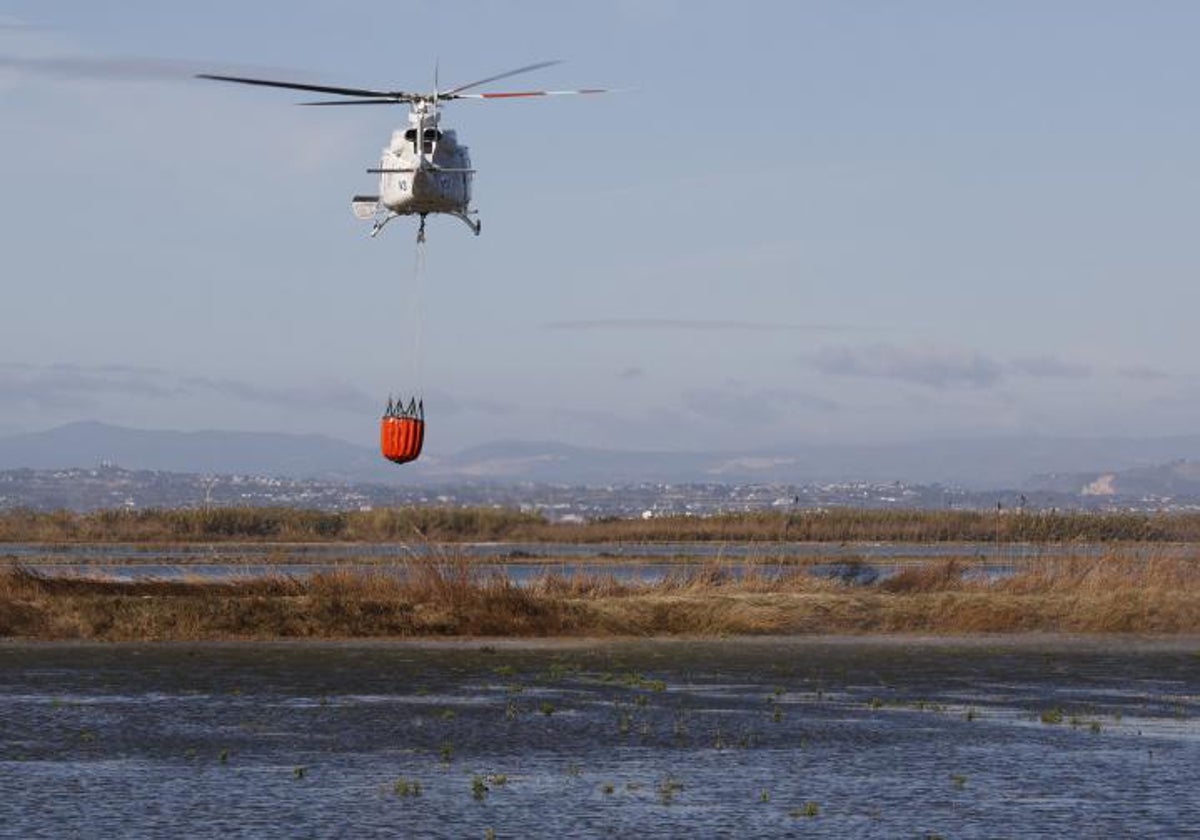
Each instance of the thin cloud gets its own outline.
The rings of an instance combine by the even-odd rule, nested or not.
[[[217,64],[213,62],[130,56],[71,56],[35,57],[0,55],[0,71],[9,70],[26,76],[63,81],[159,82],[164,81],[191,81],[195,75],[202,73],[230,74],[282,72],[297,73],[283,68],[246,65]]]
[[[127,398],[164,399],[179,395],[178,389],[162,382],[157,371],[146,372],[117,366],[89,368],[66,364],[39,366],[20,364],[0,365],[0,403],[32,405],[45,408],[90,407],[96,405],[100,398],[107,396]]]
[[[618,378],[622,380],[627,381],[643,378],[645,375],[645,371],[642,367],[636,366],[631,366],[625,368],[618,373]]]
[[[750,389],[731,383],[727,388],[701,388],[689,389],[682,394],[682,402],[685,409],[692,414],[705,418],[744,425],[765,425],[784,419],[798,410],[809,412],[833,412],[840,408],[839,403],[798,390],[774,388]]]
[[[859,327],[832,324],[767,322],[732,320],[676,319],[642,318],[612,318],[607,319],[563,320],[547,322],[543,328],[554,330],[589,331],[616,330],[647,331],[750,332],[810,332],[814,331],[831,332],[858,331]]]
[[[1086,364],[1074,363],[1062,360],[1052,356],[1038,356],[1015,360],[1011,364],[1012,369],[1017,372],[1031,377],[1042,378],[1077,379],[1086,378],[1092,375],[1092,368]]]
[[[334,406],[351,411],[368,411],[381,408],[380,399],[372,397],[360,389],[345,383],[334,381],[302,385],[267,386],[230,379],[216,379],[204,377],[189,377],[183,381],[189,391],[206,391],[246,402],[264,403],[296,408]]]
[[[904,346],[877,344],[865,347],[832,347],[821,349],[812,360],[813,366],[822,374],[843,377],[887,379],[918,384],[938,389],[959,388],[989,388],[999,383],[1004,377],[1004,366],[995,360],[976,351],[927,346]]]
[[[197,376],[180,376],[158,368],[121,365],[82,366],[73,364],[37,365],[12,363],[0,365],[0,404],[22,404],[57,409],[73,407],[92,408],[105,399],[137,399],[157,401],[219,396],[241,402],[266,403],[291,408],[326,408],[333,406],[356,412],[380,408],[379,401],[354,386],[335,381],[293,385],[262,385],[245,381]]]
[[[1126,378],[1141,381],[1161,381],[1171,378],[1171,374],[1156,368],[1144,366],[1132,366],[1117,370],[1119,375]]]

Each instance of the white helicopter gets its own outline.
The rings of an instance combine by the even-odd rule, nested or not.
[[[418,242],[424,242],[426,216],[441,213],[462,220],[477,236],[482,228],[476,210],[470,209],[472,170],[467,146],[459,144],[454,130],[439,128],[441,102],[461,99],[505,99],[529,97],[606,93],[606,89],[469,93],[464,92],[495,81],[561,63],[557,61],[543,61],[443,91],[438,90],[436,69],[433,93],[421,93],[338,87],[199,73],[198,78],[353,97],[346,99],[299,103],[312,106],[349,105],[409,104],[408,128],[394,130],[389,144],[383,151],[380,166],[366,171],[380,176],[378,195],[357,195],[352,198],[352,210],[358,219],[374,221],[370,236],[375,237],[389,221],[399,216],[419,215]]]

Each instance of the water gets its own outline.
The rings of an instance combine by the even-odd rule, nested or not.
[[[76,574],[115,579],[227,579],[283,574],[301,578],[335,569],[387,573],[395,571],[397,560],[462,556],[474,560],[473,567],[483,575],[501,574],[521,585],[551,572],[566,576],[612,576],[623,582],[653,583],[681,570],[686,563],[719,562],[732,575],[741,576],[749,569],[768,576],[790,570],[799,560],[812,575],[841,578],[849,583],[869,584],[895,573],[907,564],[946,558],[966,558],[970,563],[966,577],[997,577],[1011,574],[1017,564],[1047,556],[1099,556],[1108,552],[1129,556],[1172,556],[1191,549],[1185,546],[1140,544],[1128,546],[1081,544],[1062,545],[955,543],[765,543],[747,542],[603,543],[599,544],[494,542],[445,545],[396,543],[374,544],[186,544],[165,546],[91,543],[51,545],[31,543],[6,544],[0,550],[0,565],[20,565],[48,575]]]
[[[444,555],[497,560],[576,559],[599,558],[610,560],[737,560],[775,561],[802,558],[860,559],[866,561],[959,557],[1006,561],[1050,555],[1097,556],[1112,552],[1138,556],[1192,556],[1195,547],[1183,544],[1142,543],[1122,546],[1109,544],[959,543],[891,543],[769,542],[539,543],[503,542],[439,544],[435,543],[231,543],[154,545],[109,543],[0,543],[0,562],[175,562],[294,562],[313,563],[341,561],[403,559]]]
[[[252,579],[278,575],[302,579],[318,574],[345,571],[361,574],[404,575],[408,568],[402,564],[322,563],[191,563],[180,565],[149,563],[84,563],[24,563],[23,567],[50,576],[74,576],[116,581],[155,580],[186,580],[207,581]],[[689,567],[676,563],[637,561],[617,564],[611,561],[538,563],[512,561],[501,563],[483,561],[472,564],[471,569],[482,578],[499,575],[522,587],[552,574],[569,579],[579,577],[613,578],[624,583],[657,583],[671,575],[686,574]],[[862,585],[874,583],[898,572],[903,567],[893,564],[848,562],[807,564],[802,568],[810,574]],[[770,578],[795,570],[793,565],[770,565],[724,562],[721,568],[736,579],[750,572]],[[1013,566],[980,563],[965,570],[964,578],[984,576],[996,577],[1012,573]]]
[[[817,836],[920,837],[1185,835],[1200,823],[1200,803],[1194,795],[1195,768],[1200,762],[1200,639],[1161,641],[989,638],[974,640],[779,639],[587,643],[300,643],[116,645],[0,643],[0,833],[24,837],[101,836],[373,836],[482,837],[489,827],[499,836]],[[421,796],[400,796],[394,786],[399,778],[421,783]]]

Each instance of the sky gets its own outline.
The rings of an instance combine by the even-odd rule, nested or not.
[[[1200,192],[1199,5],[1189,2],[714,2],[674,0],[406,3],[357,8],[322,1],[0,0],[0,277],[0,434],[29,432],[86,419],[144,428],[315,432],[371,446],[387,395],[423,393],[429,418],[428,451],[448,453],[493,440],[523,440],[642,450],[768,450],[799,443],[877,443],[1002,436],[1162,436],[1195,432],[1200,409],[1200,240],[1195,229]],[[609,96],[449,103],[442,118],[471,149],[481,237],[451,218],[432,218],[421,272],[412,220],[397,219],[374,241],[349,209],[351,195],[376,191],[368,173],[405,108],[294,108],[302,94],[193,80],[202,71],[362,87],[431,89],[436,65],[444,88],[550,58],[564,62],[489,89],[617,87]]]

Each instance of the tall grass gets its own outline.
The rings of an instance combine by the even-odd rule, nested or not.
[[[132,511],[110,510],[91,513],[11,511],[0,514],[0,542],[208,542],[231,541],[288,542],[390,542],[420,539],[442,542],[495,540],[576,542],[755,541],[1041,542],[1200,541],[1200,514],[1170,514],[1062,512],[1008,512],[839,509],[785,513],[742,513],[701,517],[678,516],[649,519],[605,519],[583,524],[555,524],[536,514],[493,508],[401,508],[354,512],[329,512],[283,508],[232,507],[228,508]]]
[[[873,585],[855,585],[792,566],[773,575],[750,570],[738,576],[717,564],[678,571],[655,583],[620,582],[613,577],[548,574],[524,587],[501,575],[482,573],[463,556],[447,555],[370,573],[335,571],[301,579],[279,576],[229,581],[126,581],[50,576],[19,568],[0,572],[0,637],[108,639],[191,639],[470,636],[605,636],[916,632],[945,633],[1038,631],[1172,633],[1200,633],[1200,558],[1114,556],[1049,558],[1028,561],[1010,577],[994,580],[964,577],[964,563],[949,559],[911,568]]]

